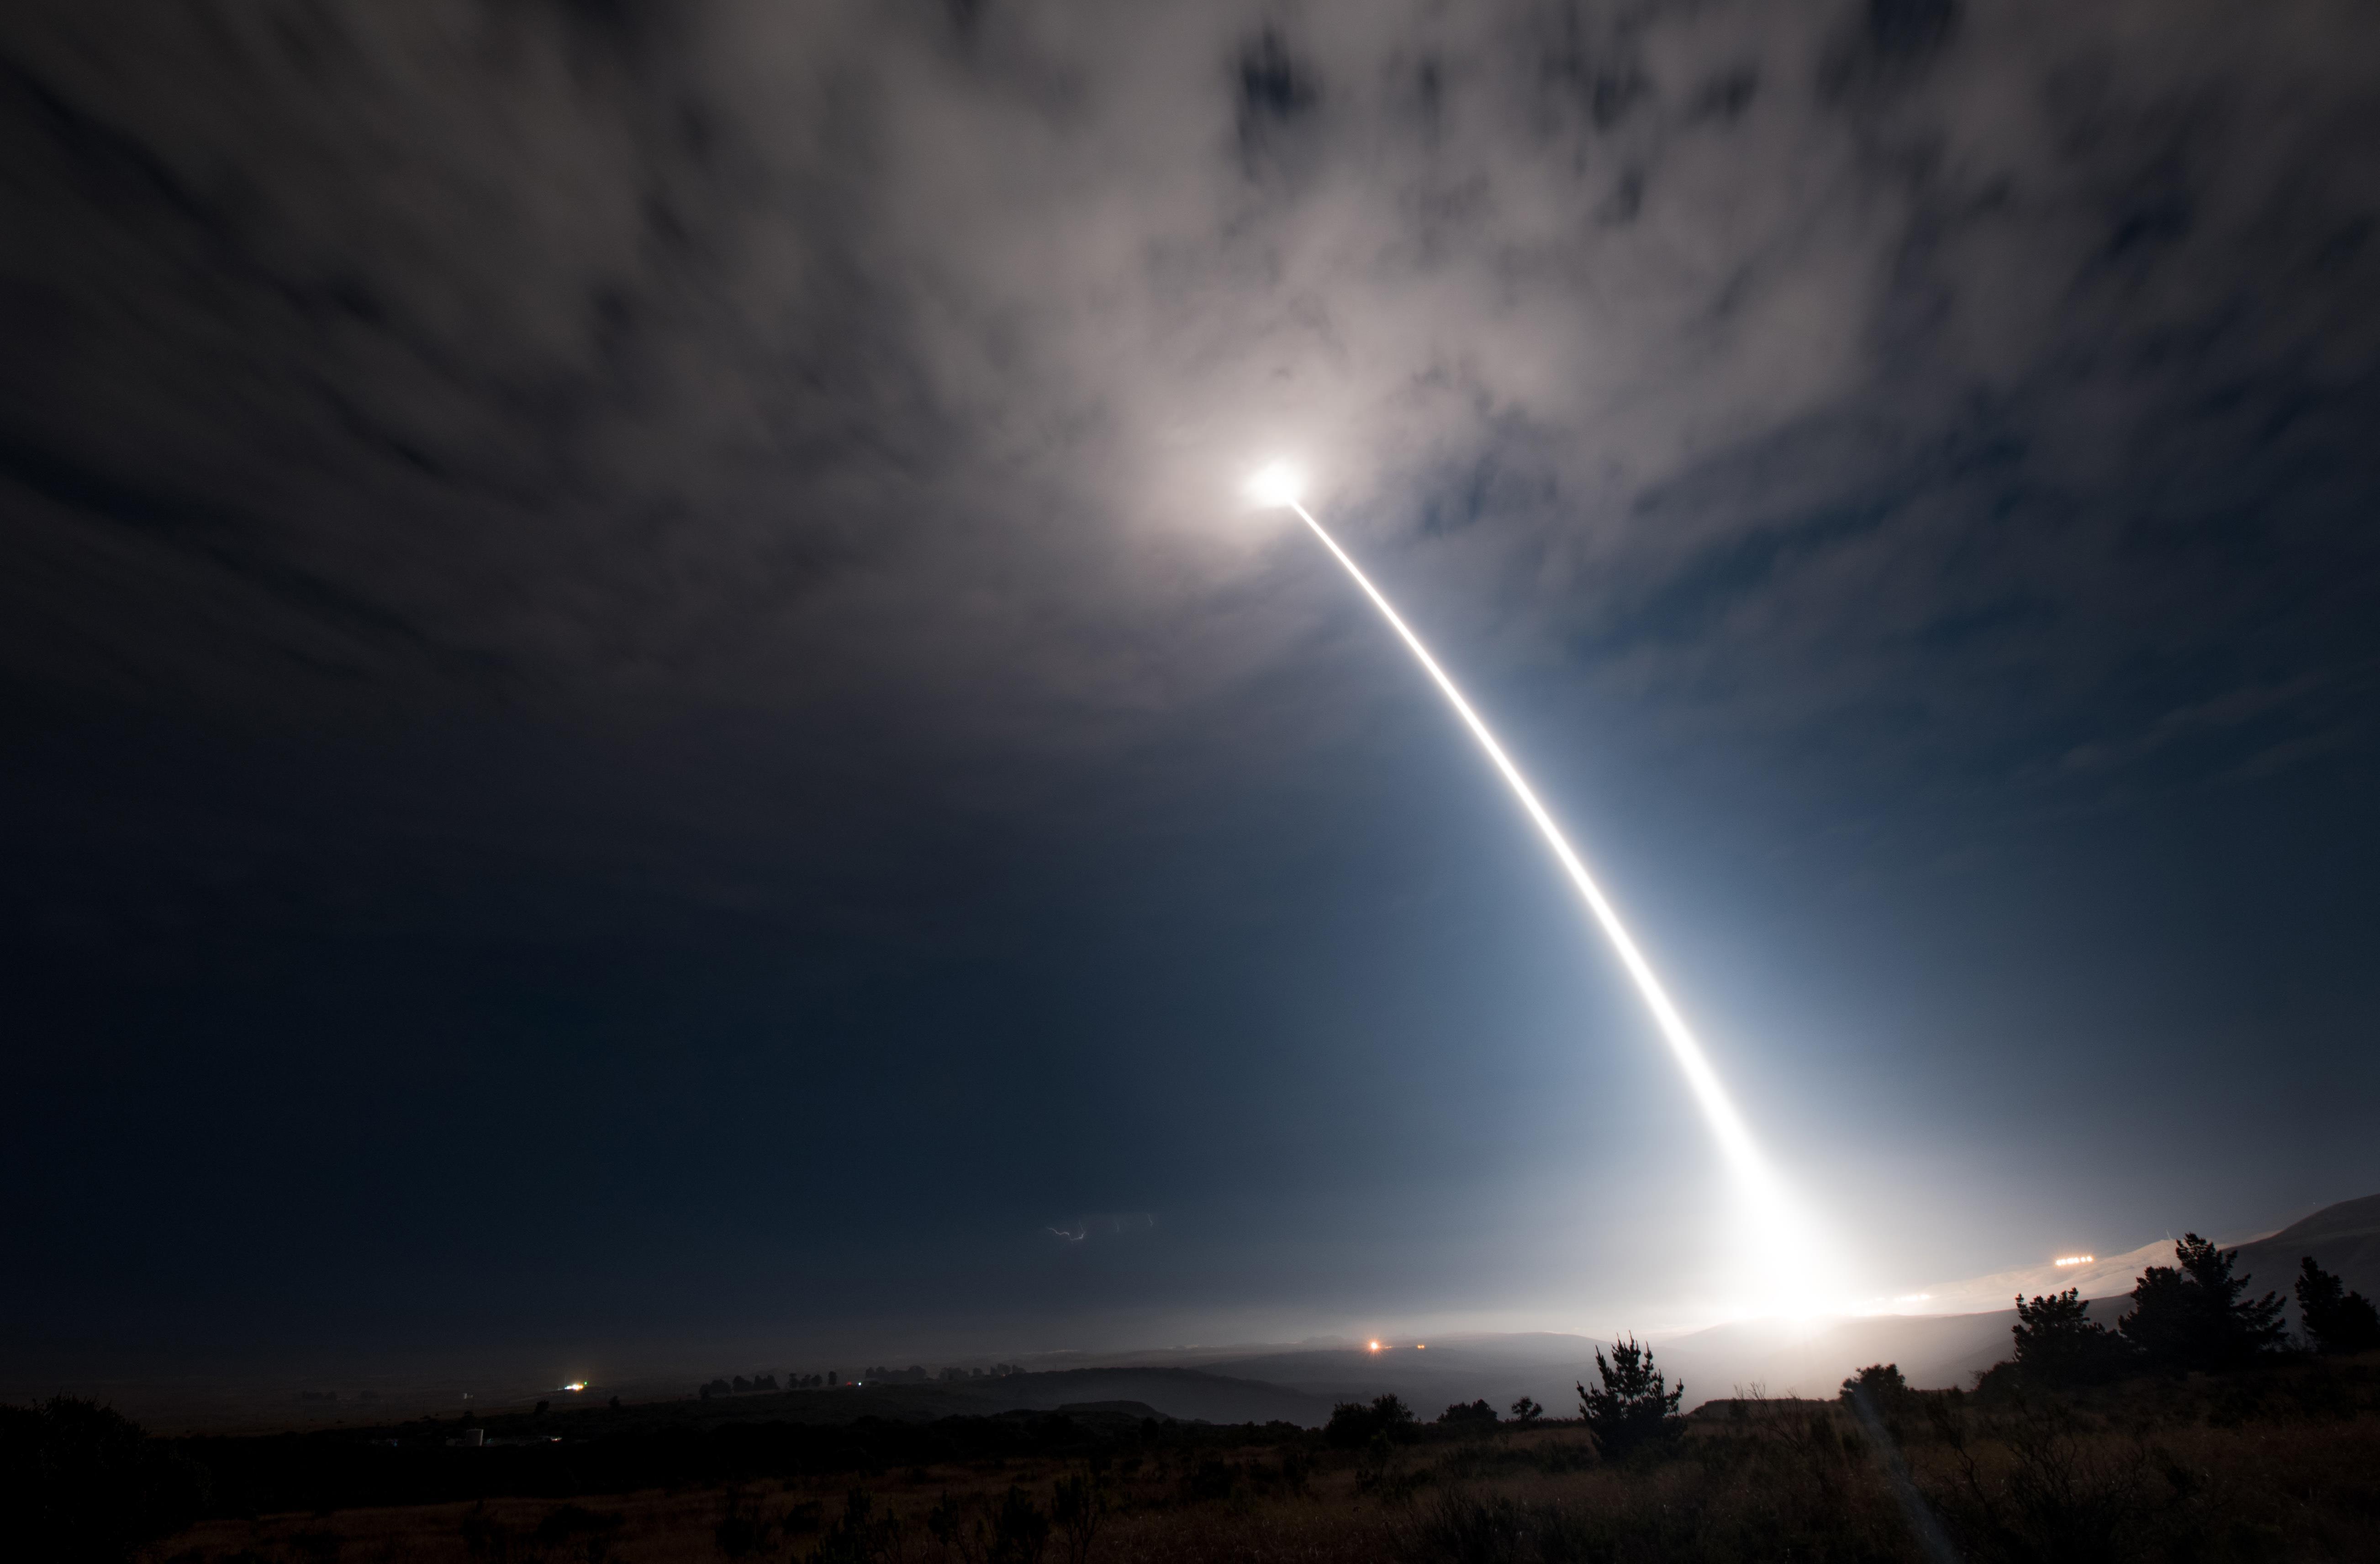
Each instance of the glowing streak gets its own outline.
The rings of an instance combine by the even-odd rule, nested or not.
[[[1301,502],[1292,497],[1285,502],[1345,569],[1402,638],[1447,698],[1504,778],[1572,881],[1643,998],[1730,1166],[1767,1183],[1769,1169],[1743,1121],[1694,1036],[1616,912],[1551,816],[1482,719],[1422,642],[1386,599]]]
[[[1509,785],[1572,880],[1645,1001],[1734,1176],[1749,1220],[1761,1303],[1774,1312],[1808,1315],[1821,1305],[1816,1236],[1770,1167],[1698,1042],[1605,894],[1502,746],[1415,633],[1301,501],[1302,477],[1293,467],[1277,462],[1252,476],[1246,492],[1257,505],[1292,509],[1348,573],[1428,673]]]
[[[2091,1255],[2081,1255],[2056,1258],[2053,1262],[2055,1267],[2068,1267],[2095,1262],[2095,1256]]]

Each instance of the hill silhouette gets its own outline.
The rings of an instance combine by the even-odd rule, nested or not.
[[[1284,1422],[1319,1427],[1330,1414],[1330,1400],[1284,1386],[1182,1366],[1086,1367],[1017,1374],[985,1379],[880,1384],[645,1404],[642,1414],[684,1426],[705,1427],[733,1423],[774,1421],[816,1425],[853,1423],[867,1417],[908,1423],[1021,1412],[1115,1411],[1129,1404],[1148,1414],[1185,1421],[1228,1424]]]

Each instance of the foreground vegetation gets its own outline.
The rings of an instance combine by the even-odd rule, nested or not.
[[[0,1410],[0,1501],[13,1557],[188,1564],[649,1564],[722,1558],[854,1564],[1088,1564],[1092,1560],[1445,1560],[1469,1564],[1784,1559],[1867,1561],[2380,1559],[2380,1352],[2370,1351],[2371,1308],[2309,1265],[2300,1299],[2326,1328],[2301,1351],[2282,1340],[2272,1299],[2248,1297],[2222,1255],[2192,1239],[2143,1279],[2131,1313],[2110,1332],[2069,1296],[2025,1301],[2010,1360],[1964,1390],[1914,1391],[1889,1364],[1864,1369],[1830,1402],[1739,1397],[1683,1416],[1649,1350],[1622,1341],[1580,1390],[1580,1417],[1549,1421],[1526,1400],[1507,1419],[1477,1401],[1424,1424],[1392,1396],[1340,1407],[1326,1428],[1182,1424],[1110,1407],[830,1428],[773,1423],[674,1428],[621,1408],[540,1434],[535,1417],[492,1429],[517,1443],[455,1448],[459,1423],[270,1439],[157,1441],[88,1402]]]
[[[519,1497],[206,1521],[151,1552],[152,1559],[231,1564],[348,1559],[418,1564],[666,1564],[728,1558],[1085,1564],[1089,1560],[1475,1561],[1929,1560],[1912,1497],[1956,1557],[1973,1560],[2380,1559],[2380,1363],[2298,1361],[2221,1377],[2156,1378],[2051,1393],[1909,1392],[1875,1375],[1873,1428],[1849,1400],[1718,1402],[1621,1460],[1603,1455],[1582,1422],[1420,1427],[1351,1449],[1317,1431],[1134,1426],[1053,1454],[925,1464],[866,1475],[800,1475],[566,1500]]]

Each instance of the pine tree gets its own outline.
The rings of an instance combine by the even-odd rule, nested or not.
[[[2360,1293],[2346,1291],[2340,1277],[2322,1270],[2312,1256],[2305,1256],[2294,1289],[2307,1333],[2319,1352],[2328,1354],[2361,1352],[2380,1346],[2380,1312]]]
[[[2133,1309],[2118,1323],[2122,1335],[2155,1363],[2168,1367],[2212,1370],[2236,1366],[2261,1354],[2277,1350],[2283,1342],[2282,1301],[2276,1292],[2252,1300],[2242,1297],[2251,1278],[2230,1275],[2238,1251],[2221,1251],[2193,1232],[2176,1245],[2177,1267],[2151,1267],[2142,1275],[2132,1293]]]
[[[1847,1402],[1864,1397],[1878,1411],[1896,1409],[1913,1393],[1896,1364],[1870,1364],[1842,1381],[1838,1399]]]
[[[1667,1388],[1665,1377],[1656,1366],[1652,1351],[1631,1338],[1614,1344],[1609,1362],[1599,1349],[1595,1358],[1602,1387],[1591,1392],[1581,1383],[1577,1387],[1583,1416],[1600,1450],[1615,1459],[1670,1433],[1684,1390],[1682,1383],[1673,1389]]]
[[[2016,1300],[2018,1322],[2012,1328],[2015,1363],[2026,1376],[2049,1384],[2098,1383],[2119,1374],[2137,1354],[2126,1338],[2088,1318],[2088,1304],[2079,1298],[2079,1289],[2070,1288],[2059,1294]]]

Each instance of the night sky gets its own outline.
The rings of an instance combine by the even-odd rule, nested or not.
[[[1302,460],[1316,507],[1464,683],[1608,883],[1779,1163],[1843,1238],[1846,1290],[1888,1291],[2192,1229],[2238,1238],[2380,1186],[2380,12],[2364,4],[1278,4],[18,3],[0,16],[0,1347],[19,1354],[520,1350],[601,1341],[619,1362],[730,1340],[916,1356],[1293,1338],[1397,1325],[1598,1330],[1688,1319],[1723,1289],[1720,1166],[1658,1037],[1523,816],[1405,652],[1310,536],[1238,492],[1262,459]]]

